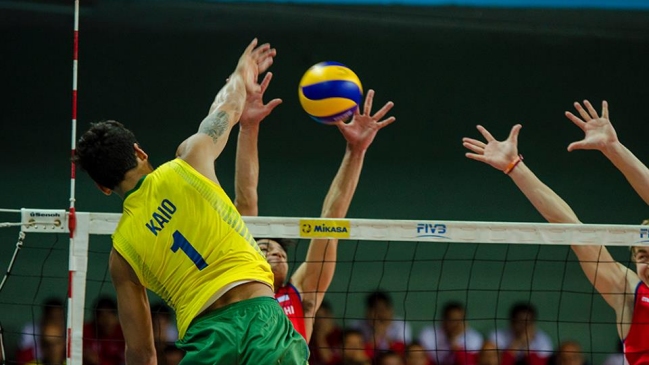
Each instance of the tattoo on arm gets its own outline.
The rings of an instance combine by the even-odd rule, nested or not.
[[[199,132],[209,135],[213,140],[215,144],[219,138],[225,134],[229,126],[229,116],[227,112],[223,111],[219,111],[214,113],[205,118],[205,120],[200,124]]]

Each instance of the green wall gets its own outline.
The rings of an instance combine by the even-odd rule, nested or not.
[[[646,207],[611,164],[597,152],[566,152],[567,144],[582,137],[581,131],[562,116],[575,100],[609,101],[614,124],[623,143],[644,161],[649,150],[644,137],[649,131],[645,114],[649,51],[648,14],[533,10],[507,11],[484,9],[349,8],[222,4],[207,12],[194,11],[192,17],[157,14],[154,5],[138,24],[128,9],[85,8],[81,22],[79,81],[79,130],[98,119],[117,119],[133,129],[155,165],[170,159],[180,141],[194,132],[247,42],[255,35],[279,49],[268,97],[282,97],[285,102],[264,122],[260,140],[260,214],[272,216],[316,216],[344,151],[344,142],[336,128],[316,124],[301,111],[295,90],[302,73],[315,62],[334,59],[355,69],[366,89],[376,89],[376,106],[392,99],[397,122],[380,132],[368,154],[349,217],[356,218],[538,222],[544,221],[507,178],[489,167],[465,158],[461,137],[478,135],[474,125],[483,124],[498,138],[504,138],[513,124],[523,123],[518,150],[538,176],[565,198],[584,222],[634,224],[646,217]],[[467,302],[470,323],[484,333],[505,324],[509,306],[516,300],[532,300],[540,309],[540,326],[556,340],[578,339],[593,356],[595,365],[616,346],[614,314],[593,290],[567,247],[416,243],[342,242],[338,269],[328,296],[337,314],[347,319],[362,317],[364,294],[379,287],[394,293],[396,310],[412,322],[416,331],[433,320],[447,299]],[[72,19],[69,14],[31,14],[6,12],[0,27],[0,64],[3,94],[0,141],[1,208],[66,208],[68,204]],[[11,352],[21,324],[39,315],[38,303],[47,295],[65,295],[67,278],[67,237],[30,234],[6,287],[0,293],[0,320]],[[98,293],[113,291],[106,275],[107,238],[92,241],[88,305]],[[119,197],[104,198],[85,175],[80,174],[77,187],[77,210],[120,212]],[[217,164],[217,173],[226,191],[233,193],[234,142],[229,144]],[[7,267],[18,231],[0,229],[0,270]],[[615,257],[626,263],[628,254],[623,248],[613,249]],[[303,242],[292,257],[302,259],[307,245]],[[0,214],[0,221],[17,221],[17,215]]]

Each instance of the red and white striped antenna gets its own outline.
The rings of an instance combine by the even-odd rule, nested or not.
[[[71,168],[70,191],[70,204],[68,221],[68,225],[70,236],[70,252],[73,253],[74,243],[74,236],[76,228],[75,198],[76,166],[74,159],[76,151],[77,111],[78,91],[77,93],[79,42],[79,0],[74,0],[74,24],[73,47],[73,71],[72,94],[71,146]],[[68,306],[66,346],[66,363],[72,365],[76,362],[72,358],[72,336],[73,332],[72,323],[73,325],[72,317],[75,316],[72,296],[73,290],[73,284],[74,268],[70,266],[68,280]]]
[[[77,106],[78,94],[77,90],[78,70],[79,21],[79,0],[75,0],[74,7],[74,30],[73,53],[73,72],[72,95],[72,103],[71,148],[71,157],[75,156],[76,149],[77,115]],[[74,228],[76,228],[75,209],[75,191],[76,165],[73,159],[71,161],[70,199],[70,217],[69,221],[70,237],[74,238]]]

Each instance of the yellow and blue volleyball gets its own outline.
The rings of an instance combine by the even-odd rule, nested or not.
[[[361,82],[356,74],[350,69],[341,63],[328,61],[316,64],[307,70],[300,81],[298,93],[300,102],[303,108],[312,118],[321,123],[329,124],[350,119],[361,102],[363,94]]]

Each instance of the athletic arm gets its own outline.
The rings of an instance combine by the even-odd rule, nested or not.
[[[518,137],[521,126],[515,125],[506,141],[497,141],[483,126],[477,126],[487,143],[470,138],[463,138],[463,145],[473,152],[465,154],[469,158],[486,163],[500,171],[505,171],[510,168],[509,176],[542,216],[551,223],[568,223],[577,224],[581,223],[574,212],[567,203],[545,184],[521,161],[514,165],[513,161],[518,161],[519,156],[517,147]],[[603,245],[571,245],[572,249],[579,259],[581,267],[589,280],[611,307],[618,311],[622,309],[626,299],[623,294],[628,293],[628,287],[633,281],[633,273],[613,259],[609,252]]]
[[[569,112],[565,112],[566,117],[570,120],[583,131],[585,135],[582,140],[571,143],[568,148],[569,151],[580,150],[598,150],[603,153],[624,176],[634,189],[647,204],[649,204],[649,169],[629,150],[620,142],[609,118],[608,105],[606,101],[602,101],[602,113],[601,118],[589,101],[585,100],[583,106],[575,101],[574,106],[578,113],[579,117]]]
[[[272,62],[272,55],[268,44],[263,45],[256,48],[257,40],[255,39],[244,51],[235,70],[229,78],[229,80],[217,94],[207,116],[200,124],[197,132],[182,143],[178,148],[176,155],[188,163],[203,175],[218,183],[214,167],[214,162],[222,152],[226,144],[233,126],[238,123],[245,104],[247,93],[256,91],[258,87],[256,80],[259,70],[269,67]]]
[[[235,167],[235,196],[234,203],[237,209],[242,216],[258,216],[258,190],[257,192],[259,173],[258,143],[259,126],[247,128],[241,127],[238,136]]]
[[[132,269],[128,263],[118,252],[112,249],[109,260],[109,269],[117,297],[119,318],[126,345],[125,356],[127,365],[156,365],[157,362],[149,303],[145,287],[138,282]]]
[[[268,72],[260,85],[259,92],[249,93],[247,96],[245,105],[240,120],[236,154],[235,173],[235,196],[234,203],[241,215],[246,216],[258,216],[258,194],[257,190],[259,175],[258,141],[259,129],[261,121],[272,112],[273,109],[283,101],[280,99],[274,99],[265,105],[263,102],[263,97],[272,77],[272,73]]]
[[[322,218],[345,218],[358,184],[366,152],[373,141],[378,131],[393,122],[396,118],[392,117],[381,120],[393,106],[393,102],[389,102],[373,115],[371,113],[374,91],[370,89],[366,97],[363,114],[356,111],[351,122],[347,124],[340,121],[337,125],[347,142],[344,158],[325,198],[321,214]],[[338,239],[313,239],[310,243],[307,253],[305,262],[299,267],[291,279],[305,297],[314,295],[312,312],[314,316],[321,303],[334,275],[336,263]]]
[[[305,262],[301,264],[290,280],[300,291],[303,296],[314,295],[314,314],[321,303],[334,275],[336,264],[338,240],[331,237],[331,239],[312,239],[307,252]],[[324,202],[321,214],[322,218],[345,218],[359,180],[364,160],[365,151],[353,151],[348,147],[340,167],[331,185]]]
[[[578,258],[582,269],[587,278],[610,306],[615,309],[623,307],[625,298],[623,294],[628,292],[629,282],[627,278],[633,280],[633,272],[623,265],[615,261],[605,246],[599,245],[571,245],[572,250]],[[581,223],[569,205],[551,189],[539,180],[536,176],[522,161],[509,175],[516,185],[543,217],[550,223],[568,223],[577,224]]]
[[[191,136],[180,145],[176,155],[188,163],[202,174],[216,182],[216,174],[214,168],[214,162],[223,150],[227,142],[231,129],[238,120],[242,109],[246,94],[242,78],[235,73],[225,87],[218,93],[212,106],[211,111],[200,124],[197,133]]]
[[[649,170],[646,165],[641,162],[634,154],[623,145],[618,142],[608,146],[602,152],[625,177],[630,184],[634,189],[647,204],[649,204]]]

